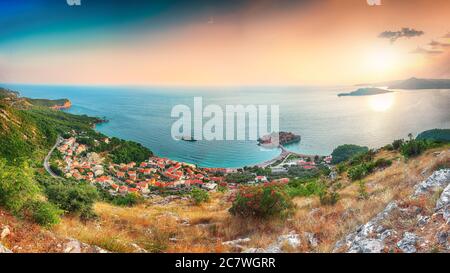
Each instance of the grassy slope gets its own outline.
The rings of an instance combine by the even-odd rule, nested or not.
[[[350,182],[345,173],[336,182],[342,184],[340,201],[334,206],[322,206],[318,197],[297,197],[293,200],[297,206],[295,216],[287,221],[279,220],[263,221],[233,218],[227,211],[231,204],[228,200],[228,194],[214,193],[209,203],[196,206],[185,200],[178,200],[166,205],[153,204],[149,202],[132,208],[119,208],[103,203],[96,203],[95,210],[100,215],[99,221],[84,223],[75,218],[65,218],[63,222],[54,229],[56,233],[77,238],[83,241],[114,251],[125,252],[133,251],[132,242],[149,251],[180,252],[225,252],[234,250],[221,244],[221,242],[250,236],[251,240],[246,247],[265,247],[274,242],[277,236],[293,230],[302,236],[306,232],[314,233],[319,241],[319,246],[314,251],[325,252],[331,251],[335,242],[361,224],[366,222],[379,212],[392,200],[404,200],[412,191],[414,186],[428,176],[436,167],[450,166],[450,146],[443,147],[427,151],[419,157],[406,161],[396,152],[380,151],[375,158],[388,158],[394,161],[392,166],[372,174],[365,178],[368,199],[360,199],[358,183]],[[306,243],[299,248],[290,251],[313,251]],[[438,156],[434,155],[436,151],[443,152]],[[183,221],[188,221],[190,225],[183,225]],[[303,243],[308,240],[302,237]]]

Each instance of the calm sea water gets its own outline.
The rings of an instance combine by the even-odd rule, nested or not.
[[[109,122],[97,126],[98,130],[107,135],[140,142],[158,155],[207,167],[239,167],[258,163],[270,159],[279,154],[277,149],[269,150],[260,148],[255,141],[200,141],[194,142],[174,141],[171,136],[171,126],[176,119],[170,116],[172,107],[178,104],[183,104],[193,107],[193,96],[202,96],[204,105],[217,104],[223,107],[228,104],[280,105],[280,130],[291,131],[301,135],[302,139],[300,145],[290,145],[288,149],[307,154],[328,155],[337,145],[349,143],[368,146],[374,148],[383,146],[395,139],[406,137],[408,133],[416,134],[427,129],[438,128],[450,128],[450,90],[399,91],[392,93],[373,96],[357,97],[337,97],[337,93],[353,91],[355,87],[278,87],[208,88],[114,87],[62,86],[14,85],[3,84],[1,85],[18,91],[24,96],[35,98],[69,98],[74,105],[68,112],[108,118]]]

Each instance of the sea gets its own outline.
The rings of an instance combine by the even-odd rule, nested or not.
[[[289,145],[287,149],[303,154],[320,155],[328,155],[340,144],[355,144],[376,148],[381,147],[397,139],[406,138],[409,133],[416,135],[425,130],[436,128],[450,128],[450,90],[391,90],[395,92],[371,96],[353,96],[337,97],[339,93],[354,91],[358,87],[352,86],[273,86],[217,87],[115,86],[77,86],[0,84],[4,87],[18,91],[25,97],[54,99],[69,98],[73,105],[67,112],[107,118],[108,122],[97,125],[95,129],[109,136],[136,141],[147,147],[159,156],[190,163],[203,167],[240,167],[257,164],[271,159],[280,154],[279,148],[269,149],[258,146],[256,140],[201,140],[189,142],[172,137],[171,128],[179,118],[171,115],[172,109],[178,105],[187,105],[194,113],[194,97],[202,98],[203,106],[216,105],[225,112],[227,105],[242,105],[267,106],[269,116],[271,106],[279,106],[279,129],[301,135],[300,143]],[[249,130],[248,121],[245,130]],[[204,117],[204,122],[210,120]]]

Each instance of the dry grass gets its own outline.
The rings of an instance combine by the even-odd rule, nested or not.
[[[250,237],[251,241],[246,247],[266,247],[274,241],[278,235],[294,230],[302,236],[306,232],[314,233],[319,242],[318,248],[313,249],[305,242],[297,249],[287,249],[287,251],[308,251],[327,252],[331,251],[336,241],[355,229],[359,225],[366,222],[380,211],[392,200],[403,200],[412,193],[414,185],[421,181],[439,166],[448,166],[450,157],[448,147],[428,151],[420,157],[406,161],[394,152],[381,151],[377,156],[394,160],[392,166],[364,178],[368,199],[359,199],[358,184],[350,182],[344,175],[338,182],[342,185],[339,202],[333,206],[321,206],[317,197],[301,197],[293,199],[297,207],[295,214],[289,219],[276,219],[268,221],[249,219],[241,219],[230,216],[227,210],[231,206],[223,193],[214,193],[210,202],[196,206],[187,201],[177,200],[165,205],[144,204],[130,208],[117,207],[103,203],[96,203],[95,210],[99,216],[98,220],[85,223],[73,218],[67,218],[55,228],[55,233],[76,238],[84,242],[96,245],[112,251],[123,252],[137,251],[131,244],[136,244],[140,247],[152,252],[226,252],[234,250],[222,245],[223,241],[246,237]],[[412,204],[428,210],[429,203],[419,200],[417,204]],[[433,153],[441,150],[439,156]],[[187,220],[189,225],[182,224]]]

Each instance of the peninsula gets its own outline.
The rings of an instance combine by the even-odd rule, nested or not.
[[[369,96],[383,94],[388,93],[392,93],[393,91],[377,88],[361,88],[349,93],[342,93],[338,94],[338,97],[345,96]]]

